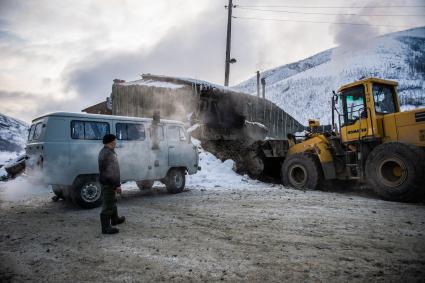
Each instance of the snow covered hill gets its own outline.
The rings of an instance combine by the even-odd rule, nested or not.
[[[10,117],[2,114],[0,114],[0,164],[4,164],[4,162],[11,158],[15,157],[24,150],[26,140],[28,132],[28,125],[24,122]]]
[[[307,118],[319,118],[323,124],[330,123],[331,115],[331,102],[332,90],[337,90],[339,86],[369,76],[399,81],[398,91],[403,109],[408,109],[418,107],[425,107],[425,27],[413,29],[394,33],[366,40],[367,44],[357,48],[342,46],[327,50],[306,59],[263,72],[262,77],[266,78],[266,97],[275,103],[303,124],[307,123]],[[232,88],[256,95],[256,76]]]

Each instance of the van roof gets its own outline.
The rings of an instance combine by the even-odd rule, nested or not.
[[[93,114],[78,112],[50,112],[52,113],[47,113],[32,120],[32,122],[36,122],[35,121],[45,117],[50,117],[54,116],[61,117],[87,118],[104,119],[123,120],[132,121],[147,122],[151,122],[153,118],[147,118],[133,117],[125,116],[109,115],[97,114]],[[161,122],[166,123],[180,124],[183,125],[183,122],[175,120],[171,120],[161,119]]]

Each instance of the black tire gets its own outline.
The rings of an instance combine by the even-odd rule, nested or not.
[[[171,168],[167,175],[165,184],[168,192],[173,194],[180,193],[184,190],[185,186],[185,170],[177,168],[173,168],[172,170]]]
[[[259,178],[264,173],[265,163],[263,159],[260,155],[253,153],[250,154],[249,153],[245,159],[244,164],[249,176],[255,178]]]
[[[366,162],[366,178],[369,186],[380,196],[384,199],[392,201],[412,202],[416,201],[420,201],[424,194],[425,186],[425,154],[423,150],[413,145],[396,142],[391,142],[379,145],[370,154]]]
[[[72,199],[75,204],[83,208],[89,209],[99,207],[102,203],[103,197],[100,183],[93,177],[79,177],[74,183],[72,193]]]
[[[63,186],[57,185],[52,185],[52,190],[55,195],[56,196],[61,199],[64,199]]]
[[[286,158],[281,168],[281,175],[282,183],[286,186],[293,187],[299,189],[307,189],[314,190],[318,188],[322,183],[323,179],[323,175],[322,170],[319,163],[317,159],[313,154],[305,153],[296,153]]]
[[[154,180],[143,180],[141,181],[137,181],[136,183],[139,189],[142,190],[148,190],[152,188],[154,183]]]

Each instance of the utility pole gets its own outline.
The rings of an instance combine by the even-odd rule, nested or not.
[[[265,90],[266,82],[265,78],[261,78],[262,92],[262,98],[265,99]]]
[[[230,65],[230,60],[231,40],[231,27],[232,13],[233,5],[232,0],[229,0],[229,3],[227,7],[228,11],[228,15],[227,32],[226,49],[225,68],[225,78],[224,85],[227,86],[229,85],[229,81]]]
[[[260,71],[258,71],[256,72],[257,78],[257,97],[260,97]]]

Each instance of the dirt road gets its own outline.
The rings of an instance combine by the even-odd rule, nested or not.
[[[415,282],[425,280],[425,206],[382,201],[372,195],[356,192],[344,192],[299,191],[276,186],[259,185],[251,187],[236,189],[213,188],[203,189],[193,187],[178,195],[168,195],[163,188],[155,188],[150,191],[142,192],[134,188],[125,191],[118,203],[119,211],[128,218],[119,235],[109,236],[100,234],[99,209],[80,210],[63,201],[51,202],[46,194],[36,197],[29,201],[0,201],[0,281],[86,282],[209,281],[245,281],[270,282],[294,281],[321,282],[370,281],[374,282],[403,281]]]

